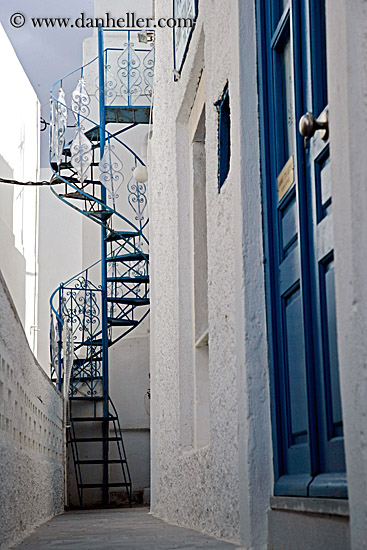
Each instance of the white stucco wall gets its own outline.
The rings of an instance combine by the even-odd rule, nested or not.
[[[199,16],[180,80],[173,82],[172,30],[157,30],[157,57],[154,94],[154,122],[150,164],[152,280],[151,347],[152,396],[152,512],[158,517],[235,541],[241,541],[246,548],[267,548],[267,509],[272,487],[269,396],[267,367],[263,267],[256,78],[255,16],[253,3],[225,2],[200,2]],[[210,424],[209,445],[200,448],[193,442],[195,394],[193,390],[193,352],[192,247],[191,243],[189,121],[201,74],[205,66],[206,133],[206,184],[207,204]],[[217,139],[218,117],[214,104],[220,97],[227,81],[230,89],[232,148],[230,173],[219,195],[217,178]],[[172,3],[168,0],[156,2],[156,17],[171,16]]]
[[[149,369],[149,333],[141,331],[140,335],[133,332],[130,337],[124,339],[111,348],[109,356],[110,376],[110,394],[118,412],[123,433],[124,442],[127,454],[128,463],[133,483],[133,491],[137,491],[150,486],[150,421],[149,412],[150,402],[146,392],[150,388]]]
[[[63,510],[62,400],[45,375],[32,353],[37,347],[38,303],[38,230],[39,188],[28,188],[17,185],[0,184],[0,466],[0,548],[4,549],[22,539],[40,524]],[[0,177],[22,181],[37,181],[39,177],[39,101],[3,29],[0,24],[1,71],[5,78],[0,90],[0,113],[2,124],[0,140]]]
[[[34,328],[37,323],[38,261],[37,255],[38,239],[38,189],[0,184],[0,266],[10,290],[19,315],[24,327],[32,349],[36,349],[37,332]],[[0,46],[1,50],[0,69],[4,76],[4,83],[0,89],[0,116],[2,123],[2,131],[0,137],[0,176],[9,179],[13,178],[19,181],[36,181],[39,174],[39,116],[40,108],[38,99],[3,29],[0,24]]]
[[[367,266],[366,261],[367,247],[367,193],[366,189],[367,157],[365,153],[367,118],[367,9],[365,1],[359,0],[353,3],[353,9],[344,1],[327,0],[328,63],[331,155],[331,172],[333,191],[333,205],[336,270],[336,295],[339,361],[344,428],[351,529],[352,549],[361,550],[367,549],[367,421]]]
[[[62,437],[62,398],[48,379],[32,354],[19,318],[3,277],[0,272],[0,465],[0,549],[4,550],[24,538],[38,526],[63,510],[64,489]]]

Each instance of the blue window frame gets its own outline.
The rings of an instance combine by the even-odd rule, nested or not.
[[[276,495],[334,497],[347,498],[342,415],[338,368],[332,223],[332,200],[330,180],[330,143],[316,134],[306,145],[298,131],[298,120],[307,111],[313,111],[316,117],[327,112],[326,46],[325,31],[325,0],[257,0],[257,18],[262,184],[266,270],[267,317],[271,379],[271,397]]]
[[[229,87],[227,82],[221,98],[215,105],[218,111],[218,185],[219,193],[226,180],[230,169],[231,149],[231,128],[230,105]]]
[[[198,0],[173,0],[173,17],[176,21],[176,24],[173,30],[173,44],[174,68],[177,73],[180,73],[183,67],[186,57],[191,39],[198,13]],[[177,24],[178,19],[191,19],[194,23],[192,27],[185,27],[182,25]]]

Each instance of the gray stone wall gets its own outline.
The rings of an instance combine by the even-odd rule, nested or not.
[[[1,272],[0,273],[0,511],[0,549],[4,550],[24,538],[39,525],[63,511],[64,499],[63,451],[62,413],[62,399],[34,357],[29,347],[23,328]]]

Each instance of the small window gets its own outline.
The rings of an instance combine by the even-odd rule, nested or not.
[[[229,89],[227,84],[224,90],[221,99],[215,104],[218,110],[219,116],[218,141],[218,186],[220,191],[228,175],[230,167],[231,147],[230,122],[230,110]]]

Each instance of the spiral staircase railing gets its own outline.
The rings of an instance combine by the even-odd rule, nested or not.
[[[76,486],[81,507],[85,489],[102,489],[102,504],[108,505],[111,487],[124,487],[131,505],[132,487],[119,417],[109,395],[108,349],[142,323],[149,315],[149,250],[146,186],[147,176],[144,154],[133,151],[142,140],[137,128],[151,123],[154,62],[154,42],[144,47],[136,44],[137,32],[131,30],[123,31],[121,48],[121,31],[118,39],[113,41],[113,47],[104,48],[104,30],[98,29],[98,57],[54,84],[51,91],[50,156],[52,192],[61,201],[101,227],[101,253],[97,262],[58,287],[50,298],[51,312],[51,377],[61,392],[68,379],[68,393],[71,405],[68,438],[70,453],[74,463]],[[102,480],[85,483],[83,477],[83,467],[98,465],[102,466]],[[100,437],[82,437],[85,422],[100,423]],[[110,464],[121,464],[122,483],[110,482]],[[90,452],[85,451],[87,443],[94,444],[99,440],[103,457],[90,459]],[[72,342],[72,352],[65,347],[64,326],[67,325]],[[72,355],[71,375],[66,372],[67,358]],[[114,442],[117,447],[117,458],[111,458],[111,447]],[[113,438],[110,434],[110,425],[114,427]]]

